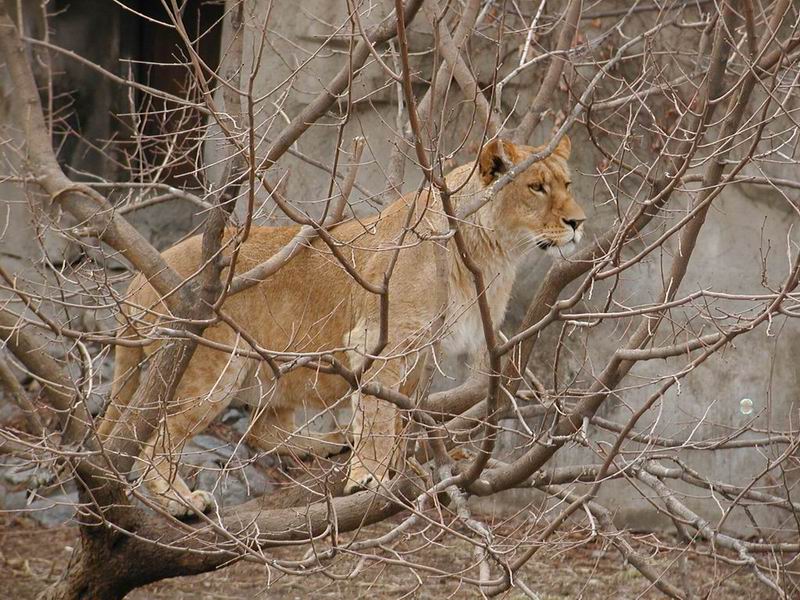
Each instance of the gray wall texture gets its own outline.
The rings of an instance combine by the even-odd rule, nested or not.
[[[781,319],[738,340],[733,347],[710,360],[669,392],[636,429],[660,436],[696,442],[732,434],[749,423],[755,428],[783,430],[797,423],[800,391],[798,323]],[[765,293],[779,285],[788,272],[787,240],[798,241],[798,192],[788,199],[769,187],[742,184],[728,187],[717,201],[700,238],[678,298],[700,289],[732,294]],[[300,11],[293,2],[254,0],[249,7],[252,15],[263,15],[273,5],[268,30],[274,32],[255,79],[256,91],[271,93],[287,117],[294,117],[346,61],[346,53],[314,56],[296,78],[291,77],[294,67],[317,50],[321,36],[330,35],[329,23],[342,22],[345,8],[337,3],[304,2]],[[344,131],[342,149],[348,150],[351,137],[362,135],[368,141],[357,181],[376,196],[385,190],[389,153],[399,139],[395,129],[396,90],[384,84],[384,73],[374,64],[361,73],[353,87],[354,108]],[[587,387],[625,337],[633,320],[614,320],[589,329],[566,327],[557,381],[561,390],[570,384],[579,389]],[[603,233],[617,221],[617,207],[596,176],[602,157],[578,126],[571,132],[574,193],[588,213],[587,238]],[[755,450],[681,451],[681,457],[711,478],[744,485],[786,448],[778,446]],[[646,362],[638,365],[600,411],[600,416],[623,424],[655,389],[653,384],[683,369],[684,358]],[[635,305],[657,301],[676,244],[672,241],[617,281],[615,296]],[[473,159],[482,133],[472,117],[472,109],[453,83],[442,129],[444,151],[468,139],[453,161],[459,163]],[[628,484],[605,485],[599,499],[618,509],[617,520],[630,527],[648,529],[669,524],[646,500],[631,498]],[[330,176],[288,154],[279,165],[288,172],[288,197],[298,202],[308,198],[309,210],[327,195]],[[514,332],[552,259],[534,251],[520,270],[512,305],[502,330]],[[337,139],[334,119],[315,125],[300,139],[296,149],[320,162],[331,164]],[[525,74],[505,89],[502,106],[512,123],[519,118],[536,93],[544,68]],[[560,329],[556,324],[545,331],[529,367],[549,388]],[[479,38],[472,41],[468,51],[479,82],[491,81],[496,58],[491,44]],[[549,466],[564,466],[603,462],[594,451],[575,445],[560,450]],[[569,101],[562,89],[531,144],[546,143]],[[504,512],[531,502],[531,491],[513,491],[481,503],[483,508]],[[611,283],[601,281],[575,310],[582,312],[602,311]],[[421,14],[411,27],[411,51],[431,48],[433,36]],[[436,382],[440,390],[464,379],[469,370],[463,356],[448,361],[448,377]],[[669,226],[686,210],[687,196],[679,193],[650,240]],[[721,513],[710,492],[688,500],[688,504],[712,520]],[[510,430],[502,436],[500,456],[514,455],[517,423],[511,419],[503,424]],[[404,192],[416,189],[423,176],[410,159],[405,167]],[[797,166],[788,163],[767,165],[773,177],[797,178]],[[244,64],[251,65],[257,38],[252,30],[245,40]],[[374,210],[356,189],[351,199],[360,215]],[[633,132],[643,151],[652,141],[645,128]],[[414,65],[426,78],[432,72],[429,54]],[[613,437],[591,426],[590,438],[613,443]],[[749,529],[744,513],[736,512],[730,526]],[[277,132],[285,122],[275,115],[263,129]],[[753,399],[753,413],[745,416],[740,409],[741,398]],[[718,299],[713,306],[721,315],[736,304]],[[385,6],[364,20],[375,24],[388,12]],[[648,27],[647,16],[631,20],[631,30]],[[714,332],[713,322],[695,326],[704,333]],[[672,313],[680,321],[694,310],[690,308]],[[626,458],[632,458],[637,444],[626,445]],[[206,145],[211,157],[221,156],[213,144]],[[405,146],[404,153],[413,158],[413,148]],[[638,244],[627,251],[632,254],[644,245]],[[231,32],[223,32],[223,47]]]
[[[749,424],[760,429],[785,430],[798,423],[800,331],[797,321],[779,319],[739,339],[733,346],[710,360],[668,392],[636,428],[660,436],[697,442],[730,434]],[[700,290],[739,294],[764,293],[779,286],[788,271],[787,242],[798,243],[797,189],[789,198],[766,186],[730,185],[715,202],[678,297]],[[314,54],[323,38],[331,33],[330,24],[344,21],[345,4],[310,0],[253,0],[247,4],[247,22],[261,21],[271,5],[268,42],[255,78],[255,95],[270,94],[255,117],[268,141],[322,89],[323,84],[347,61],[347,37],[341,37],[340,51]],[[358,76],[351,91],[352,111],[342,136],[343,164],[353,136],[364,136],[367,142],[357,183],[375,197],[355,189],[350,201],[360,215],[376,210],[376,200],[386,189],[386,172],[393,144],[404,143],[396,133],[396,88],[387,85],[380,69],[373,64]],[[544,333],[529,368],[551,388],[558,335],[564,336],[555,384],[585,390],[623,340],[633,320],[617,319],[590,328],[552,325]],[[603,233],[616,222],[618,190],[607,190],[596,176],[602,159],[579,126],[571,131],[574,192],[588,214],[587,238]],[[33,233],[26,195],[33,192],[13,182],[0,182],[3,262],[16,270],[30,270],[42,253]],[[746,484],[786,448],[778,445],[754,449],[703,451],[684,449],[679,455],[708,477]],[[624,423],[663,380],[684,368],[686,361],[680,358],[640,363],[599,412],[602,418]],[[663,289],[665,270],[678,249],[672,240],[618,280],[614,297],[635,305],[654,301]],[[473,119],[472,108],[453,85],[444,114],[442,139],[445,152],[467,140],[452,162],[456,164],[472,158],[479,147],[481,132]],[[288,176],[287,196],[311,212],[325,200],[330,184],[329,173],[287,153],[274,172]],[[190,229],[194,208],[183,203],[136,213],[135,224],[163,247]],[[617,521],[630,527],[646,529],[669,525],[646,500],[631,498],[629,485],[612,483],[603,487],[600,500],[617,509]],[[534,251],[521,268],[511,308],[502,329],[513,333],[552,259]],[[333,115],[312,126],[294,147],[297,152],[330,166],[337,142],[337,119]],[[517,121],[538,88],[543,69],[531,69],[504,90],[502,113]],[[496,54],[490,41],[476,35],[467,49],[480,82],[489,82],[493,75]],[[593,450],[573,444],[557,453],[551,467],[602,462]],[[482,509],[508,511],[536,500],[530,491],[513,491],[481,503]],[[569,99],[562,89],[531,143],[546,142]],[[611,282],[596,284],[574,310],[584,312],[603,310]],[[687,196],[679,192],[651,233],[651,241],[685,212]],[[420,14],[410,31],[411,51],[431,48],[432,35]],[[462,381],[468,372],[464,357],[451,357],[446,367],[449,377],[436,383],[440,389]],[[711,492],[688,499],[688,504],[713,521],[721,512]],[[513,456],[519,422],[507,420],[499,455]],[[225,154],[212,126],[204,146],[208,165]],[[243,61],[246,69],[253,63],[259,31],[251,25],[245,39]],[[406,161],[403,190],[417,189],[423,177],[411,159]],[[790,162],[767,164],[771,176],[797,179],[797,167]],[[48,253],[68,257],[70,250],[58,236],[52,236]],[[712,311],[722,316],[728,308],[742,310],[741,302],[716,299]],[[282,222],[267,202],[259,210],[259,223]],[[426,78],[431,70],[430,54],[415,57],[414,67]],[[377,23],[389,11],[386,3],[362,18],[366,25]],[[632,136],[643,153],[652,141],[644,127]],[[614,437],[591,426],[589,435],[596,443],[613,441]],[[729,525],[748,531],[745,513],[737,512]],[[674,311],[676,321],[695,318],[690,306]],[[740,411],[741,398],[752,398],[755,410],[748,416]],[[696,331],[714,332],[714,322],[691,321]],[[70,164],[101,172],[104,165],[84,165],[79,158],[68,158]],[[111,109],[94,97],[94,114],[102,115]],[[633,17],[629,27],[646,26],[646,17]],[[2,96],[13,92],[4,85],[0,89],[0,122],[3,116]],[[635,458],[636,443],[625,447],[625,459]],[[223,30],[222,49],[227,47],[231,31]],[[303,60],[309,63],[294,77],[291,73]],[[634,193],[634,183],[623,182],[622,189]],[[94,80],[74,86],[90,85],[106,90]],[[413,157],[413,149],[406,144],[402,152]],[[643,246],[634,244],[626,253],[630,254]],[[780,524],[767,520],[767,527]]]

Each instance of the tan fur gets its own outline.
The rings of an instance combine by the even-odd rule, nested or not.
[[[199,346],[177,391],[165,423],[146,451],[154,466],[144,476],[149,489],[175,515],[209,508],[212,499],[206,492],[191,492],[173,468],[185,441],[203,430],[239,393],[252,397],[253,417],[247,441],[264,451],[297,454],[333,452],[347,441],[339,432],[317,438],[298,434],[293,413],[300,407],[339,407],[349,395],[353,401],[355,446],[347,491],[374,486],[398,463],[398,410],[387,403],[352,391],[341,377],[299,367],[275,381],[266,363]],[[430,340],[442,336],[442,352],[479,352],[483,338],[472,279],[449,240],[444,247],[435,237],[447,230],[439,198],[429,193],[405,195],[373,218],[343,222],[330,231],[363,278],[379,286],[396,246],[403,244],[390,281],[389,343],[363,378],[411,395],[430,354]],[[224,310],[265,348],[286,353],[331,352],[351,368],[357,368],[377,341],[379,322],[378,297],[365,291],[344,270],[323,242],[317,239],[271,278],[226,300]],[[529,167],[461,227],[473,258],[483,270],[494,325],[502,323],[519,261],[538,242],[543,246],[566,249],[579,239],[585,215],[568,190],[570,141],[565,137],[552,156]],[[495,140],[486,145],[474,170],[472,164],[456,168],[446,177],[449,189],[462,188],[453,198],[457,206],[479,193],[503,172],[537,149]],[[117,346],[113,399],[99,430],[106,437],[135,392],[140,362],[159,348],[155,342],[143,349]],[[269,258],[297,233],[298,227],[255,227],[241,248],[235,271],[244,272]],[[151,287],[138,275],[130,285],[126,315],[134,322],[168,321],[166,310]],[[202,239],[197,235],[164,252],[165,261],[186,278],[197,272]],[[209,326],[204,337],[215,342],[250,350],[228,325]],[[122,334],[136,337],[133,329]]]

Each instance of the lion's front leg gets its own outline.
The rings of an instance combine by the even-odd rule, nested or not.
[[[353,422],[354,452],[351,458],[349,475],[344,490],[347,495],[360,490],[376,489],[381,481],[385,480],[390,470],[395,464],[401,451],[399,433],[400,412],[391,404],[373,397],[364,395],[357,391],[353,393]]]
[[[440,299],[437,293],[419,294],[409,298],[407,289],[395,289],[393,298],[399,298],[391,305],[395,321],[390,321],[388,341],[381,354],[389,358],[377,357],[361,378],[362,387],[352,392],[354,450],[344,491],[348,494],[364,489],[375,489],[394,472],[398,473],[404,470],[407,445],[403,430],[402,408],[388,401],[363,392],[371,384],[378,384],[387,391],[396,391],[409,399],[417,388],[429,357],[428,343],[435,338],[433,324],[438,322],[436,315],[440,314]],[[364,366],[365,357],[373,352],[379,338],[379,319],[374,316],[356,320],[356,325],[343,340],[344,345],[354,347],[347,353],[350,369],[358,369]],[[410,278],[430,261],[421,256],[417,261],[398,262],[395,278]]]
[[[161,433],[151,442],[149,451],[145,454],[148,465],[144,478],[144,483],[153,498],[171,515],[178,518],[190,517],[195,513],[205,513],[214,507],[214,498],[210,492],[203,490],[196,490],[192,491],[178,473],[178,468],[182,443],[173,448],[173,440],[181,436],[184,440],[190,437],[174,430],[165,435]]]
[[[393,472],[402,471],[406,452],[406,440],[403,434],[403,421],[400,410],[392,403],[363,393],[357,389],[352,395],[354,451],[351,459],[349,475],[344,490],[347,495],[364,489],[376,489]],[[396,390],[407,397],[414,393],[427,360],[425,354],[413,350],[404,358],[376,365],[364,380],[377,383],[387,389]]]
[[[188,517],[194,514],[207,512],[216,506],[211,492],[203,490],[191,490],[178,472],[182,449],[191,438],[205,430],[209,425],[231,402],[250,372],[250,364],[244,360],[232,359],[220,365],[218,353],[199,346],[169,406],[167,416],[142,453],[145,463],[144,482],[154,499],[158,502],[172,515],[179,518]]]

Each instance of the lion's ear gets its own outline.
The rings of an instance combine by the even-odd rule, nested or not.
[[[479,162],[479,171],[484,184],[488,184],[496,178],[510,169],[513,164],[514,149],[512,144],[501,139],[495,138],[485,145],[480,155]]]
[[[564,159],[564,160],[568,160],[570,156],[571,148],[571,142],[568,136],[565,134],[555,149],[554,154]]]

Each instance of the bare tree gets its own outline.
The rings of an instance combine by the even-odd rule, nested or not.
[[[250,561],[295,577],[356,578],[367,563],[406,568],[423,587],[428,578],[450,579],[491,597],[513,590],[538,598],[531,565],[544,550],[603,540],[661,592],[674,599],[701,595],[675,566],[657,565],[648,554],[671,550],[707,556],[725,568],[747,570],[762,593],[788,599],[800,593],[798,580],[797,407],[757,406],[746,396],[735,407],[748,418],[739,426],[714,421],[710,393],[704,414],[687,414],[681,436],[662,433],[682,384],[701,397],[715,384],[707,366],[752,351],[753,336],[795,335],[800,314],[797,177],[798,103],[800,12],[790,1],[501,3],[493,0],[346,2],[341,23],[319,22],[328,30],[305,61],[279,57],[291,72],[278,88],[259,89],[262,65],[282,34],[272,24],[289,5],[226,0],[219,65],[210,65],[199,49],[209,31],[187,27],[186,3],[164,0],[164,27],[182,43],[173,63],[185,79],[181,94],[106,69],[50,41],[47,10],[7,1],[0,5],[0,55],[2,59],[2,183],[23,191],[41,252],[27,269],[2,268],[0,381],[27,417],[25,425],[0,427],[3,452],[33,469],[29,487],[75,484],[80,539],[59,581],[43,595],[50,598],[118,598],[147,583]],[[192,357],[207,350],[257,361],[277,377],[301,370],[333,377],[347,392],[370,395],[399,412],[407,426],[393,442],[414,466],[374,489],[343,496],[347,456],[294,462],[299,483],[287,494],[265,495],[180,521],[144,491],[148,440],[159,434]],[[480,356],[457,387],[442,386],[436,349],[446,327],[424,342],[433,355],[412,392],[391,389],[370,376],[370,365],[396,356],[412,362],[421,346],[390,348],[386,338],[397,257],[417,246],[404,238],[388,249],[383,281],[371,281],[353,257],[364,247],[336,235],[336,224],[375,212],[417,181],[441,199],[443,229],[434,236],[463,266],[481,322]],[[558,254],[534,289],[522,318],[494,323],[487,297],[495,275],[480,265],[465,239],[476,226],[476,214],[528,168],[556,152],[568,131],[595,168],[575,175],[574,184],[595,200],[585,241],[573,255]],[[231,299],[274,276],[315,244],[381,307],[380,335],[357,369],[336,358],[349,348],[296,351],[262,345],[247,324],[230,316]],[[129,94],[128,137],[92,149],[117,164],[117,178],[67,171],[59,155],[68,127],[52,84],[54,58],[82,63]],[[744,266],[750,277],[733,291],[713,289],[708,269],[731,269],[725,257],[697,256],[702,236],[722,222],[721,198],[744,185],[763,191],[785,212],[780,241],[762,242],[762,261]],[[142,209],[179,201],[199,226],[201,263],[191,275],[179,273],[128,219]],[[100,437],[94,401],[111,348],[158,344],[158,350],[137,366],[138,385],[127,409],[115,415],[114,437]],[[477,157],[497,139],[544,144],[508,168],[470,202],[455,203],[446,175],[455,158],[480,170]],[[657,536],[641,540],[614,521],[615,512],[599,496],[607,489],[640,499],[674,525],[679,541]],[[255,229],[272,220],[294,226],[283,247],[264,263],[242,267],[240,251]],[[524,518],[511,534],[476,508],[476,502],[511,490],[526,494]],[[396,550],[420,531],[431,545],[455,540],[472,548],[469,560],[446,569],[425,563],[424,546]],[[138,271],[164,304],[160,319],[131,317],[137,299],[125,286]],[[704,470],[706,456],[745,451],[760,468],[730,477]],[[302,174],[285,166],[290,159],[325,177],[327,193],[302,198]],[[394,134],[381,155],[371,135],[353,135],[364,112]],[[308,156],[297,143],[321,132],[336,142],[327,162]],[[310,94],[315,58],[334,56],[340,69]],[[46,249],[54,238],[70,247],[73,259],[54,264]],[[203,332],[221,323],[235,332],[236,344],[224,344]],[[579,447],[589,461],[555,466],[553,457]],[[698,493],[713,498],[719,517],[710,517],[691,501]],[[25,35],[27,12],[45,20],[44,35]],[[796,369],[771,374],[776,386],[797,387]],[[302,548],[300,557],[276,558],[269,551],[282,545]],[[288,433],[297,451],[310,436],[305,424]],[[379,172],[383,189],[367,190],[363,170]],[[729,526],[735,515],[743,516],[758,539]],[[651,295],[631,292],[631,280],[651,280]],[[347,420],[329,416],[341,437],[349,435]],[[218,482],[237,468],[231,459],[217,473]],[[351,557],[359,564],[343,573],[337,566]],[[20,372],[36,384],[23,387]],[[513,448],[501,447],[512,431]],[[101,405],[112,402],[104,386]]]

